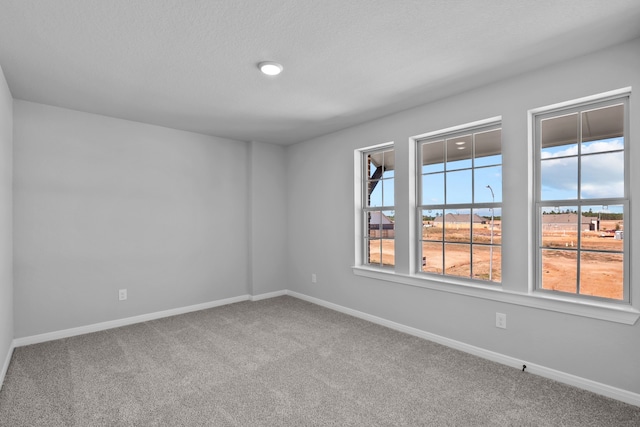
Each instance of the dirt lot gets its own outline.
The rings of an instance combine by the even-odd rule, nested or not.
[[[483,280],[501,281],[501,246],[494,246],[492,251],[489,246],[473,245],[473,264],[471,260],[469,250],[471,235],[469,227],[459,226],[444,229],[445,241],[445,274],[466,277],[471,277]],[[440,243],[423,243],[423,255],[426,259],[422,271],[429,272],[442,273],[442,247]],[[481,224],[473,227],[473,243],[488,243],[500,244],[502,239],[501,223],[495,220],[493,230],[493,238],[490,224]],[[433,240],[442,240],[442,227],[428,227],[423,229],[423,238]],[[492,272],[490,277],[490,264]]]
[[[564,247],[569,250],[543,250],[542,267],[542,289],[547,289],[573,293],[577,293],[577,253],[573,249],[577,244],[577,232],[572,232],[557,230],[544,231],[543,240],[543,247],[554,248],[558,249]],[[581,273],[580,284],[580,294],[597,296],[616,299],[623,299],[623,254],[600,252],[584,252],[580,264]],[[623,240],[614,239],[614,234],[603,231],[582,231],[582,248],[594,250],[623,251]],[[615,230],[617,221],[601,221],[601,230]]]
[[[501,246],[494,246],[492,252],[489,246],[474,245],[473,265],[470,258],[469,249],[470,233],[468,227],[454,227],[445,230],[445,274],[489,280],[490,253],[493,257],[491,281],[501,282]],[[546,289],[577,293],[577,252],[575,251],[578,241],[576,231],[546,230],[543,237],[543,247],[558,249],[563,248],[568,250],[543,250],[542,269],[542,287]],[[583,252],[581,266],[580,294],[617,299],[623,299],[623,254],[600,252]],[[623,240],[614,239],[613,233],[586,231],[582,233],[582,249],[622,251]],[[437,243],[423,243],[423,255],[427,258],[422,270],[426,272],[442,273],[442,245]],[[474,230],[474,243],[491,243],[491,230],[489,225],[479,225]],[[394,240],[383,240],[382,249],[383,264],[394,265]],[[435,240],[442,240],[442,227],[429,227],[422,230],[424,238]],[[499,221],[495,222],[493,230],[493,244],[501,244],[502,232]],[[615,230],[616,226],[615,221],[602,221],[600,230]],[[379,262],[379,246],[372,246],[372,262]],[[379,245],[379,240],[374,243]]]

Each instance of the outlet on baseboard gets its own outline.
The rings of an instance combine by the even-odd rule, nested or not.
[[[496,312],[496,327],[506,329],[506,314]]]
[[[119,298],[119,301],[122,301],[127,300],[127,289],[120,289],[118,294]]]
[[[314,273],[312,273],[311,276],[311,282],[313,283],[317,283],[317,275]]]

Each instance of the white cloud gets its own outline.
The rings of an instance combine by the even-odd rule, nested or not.
[[[609,152],[624,149],[624,143],[623,138],[613,138],[615,139],[605,140],[583,143],[581,149],[581,154],[589,154],[601,152]],[[578,155],[578,144],[573,144],[569,146],[564,146],[567,148],[553,147],[543,149],[541,153],[541,159],[547,159]]]
[[[624,182],[624,152],[613,152],[583,156],[581,166],[581,189],[583,198],[619,197],[623,196]],[[552,153],[546,161],[541,162],[542,185],[545,199],[559,199],[576,197],[578,177],[577,172],[577,157],[556,158],[572,150],[563,150],[562,152]],[[592,143],[592,152],[599,152],[603,149]]]

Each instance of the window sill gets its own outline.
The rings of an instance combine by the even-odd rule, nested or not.
[[[588,301],[569,297],[535,293],[521,293],[506,291],[499,285],[488,285],[478,284],[452,278],[435,278],[419,275],[405,275],[386,270],[361,266],[352,266],[355,275],[402,284],[489,300],[563,313],[629,325],[634,325],[640,316],[640,311],[628,305],[609,304],[600,302]]]

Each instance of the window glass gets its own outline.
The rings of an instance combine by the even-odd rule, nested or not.
[[[496,282],[501,281],[501,235],[500,230],[502,194],[502,182],[501,127],[496,123],[490,125],[471,128],[450,134],[436,136],[419,142],[419,155],[422,165],[419,181],[419,211],[422,215],[420,238],[421,272]]]
[[[365,264],[382,267],[395,265],[395,208],[394,186],[395,154],[393,149],[386,148],[364,153],[364,174],[365,178],[363,187],[364,199],[363,217],[364,231],[364,242],[363,247]]]
[[[483,132],[479,132],[475,134],[474,143],[474,166],[476,167],[496,165],[502,165],[501,144],[501,130],[499,129]]]
[[[502,166],[493,166],[491,167],[483,167],[474,169],[474,203],[489,202],[501,202],[502,194]]]
[[[441,241],[443,240],[444,231],[443,224],[443,210],[439,209],[430,209],[428,210],[422,210],[422,240]]]
[[[442,140],[440,141],[435,141],[431,143],[424,145],[422,153],[422,173],[439,172],[444,171],[444,141]]]
[[[473,140],[472,135],[463,135],[463,136],[452,138],[447,140],[446,143],[447,150],[446,157],[447,162],[446,165],[446,170],[452,170],[470,168],[472,165],[471,158],[472,160],[472,142]]]
[[[541,159],[555,157],[560,157],[568,155],[577,155],[578,129],[578,112],[572,114],[562,115],[545,119],[541,121]]]
[[[580,184],[581,192],[581,198],[585,199],[590,198],[615,198],[624,197],[624,153],[620,151],[607,153],[587,155],[582,156],[581,161],[581,180]]]
[[[626,249],[624,237],[625,221],[628,202],[625,197],[628,175],[625,166],[625,98],[595,103],[589,105],[569,107],[563,110],[542,114],[536,117],[539,171],[537,210],[538,224],[538,289],[559,292],[580,296],[616,301],[629,300],[628,280],[625,276]]]
[[[469,169],[465,170],[459,170],[450,172],[446,172],[446,193],[445,200],[447,204],[471,203],[472,199],[472,171]]]
[[[440,204],[444,204],[444,188],[445,190],[444,181],[445,173],[430,173],[422,176],[422,199],[434,205]]]
[[[578,166],[577,156],[556,159],[546,159],[541,161],[541,200],[558,200],[575,199],[577,195],[577,188]]]

